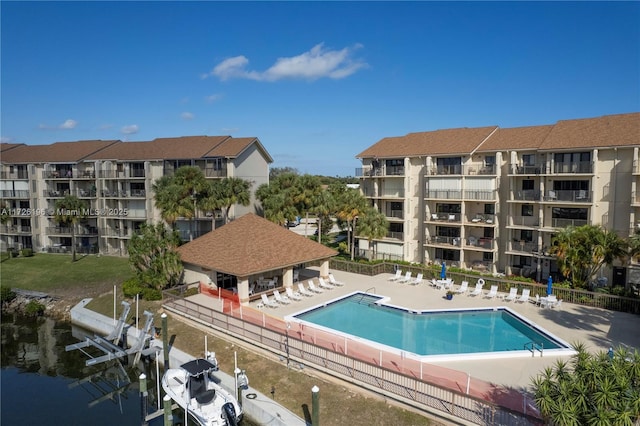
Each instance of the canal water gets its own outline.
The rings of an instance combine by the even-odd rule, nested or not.
[[[148,405],[154,410],[158,408],[156,373],[157,368],[154,362],[141,362],[135,366],[119,361],[112,361],[89,367],[85,366],[88,355],[79,350],[65,351],[66,346],[83,340],[93,334],[64,322],[55,321],[49,318],[31,318],[14,315],[1,315],[0,383],[0,425],[64,426],[141,426],[141,407],[138,378],[143,371],[147,377],[149,392]],[[184,412],[175,411],[174,424],[184,425]],[[148,423],[151,426],[162,426],[164,420],[160,417]],[[86,348],[94,356],[103,354]],[[251,425],[247,418],[243,426]],[[162,375],[162,365],[158,372]]]

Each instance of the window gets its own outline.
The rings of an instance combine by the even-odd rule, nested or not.
[[[532,242],[533,240],[533,231],[531,230],[521,230],[520,233],[520,239],[525,241],[528,242]]]
[[[496,164],[496,156],[485,156],[485,165],[488,166],[492,166]]]
[[[564,180],[562,181],[553,181],[553,189],[557,191],[565,190],[569,191],[582,190],[589,190],[589,180]]]
[[[533,215],[533,205],[522,205],[521,208],[521,216],[532,217]]]
[[[483,262],[493,262],[493,253],[491,252],[483,252]]]
[[[526,179],[522,181],[522,190],[533,190],[534,188],[534,180],[530,179]]]
[[[533,154],[524,154],[522,157],[522,161],[523,165],[527,166],[531,166],[535,165],[535,155]]]
[[[495,213],[495,205],[493,204],[485,204],[484,207],[484,214],[494,215]]]

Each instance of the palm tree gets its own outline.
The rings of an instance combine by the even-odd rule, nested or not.
[[[251,183],[243,179],[235,177],[228,177],[220,180],[216,193],[219,198],[220,204],[224,215],[225,223],[228,223],[229,219],[229,210],[235,203],[247,207],[250,203],[251,195],[250,191]]]
[[[314,197],[312,207],[311,205],[310,210],[315,212],[318,217],[317,221],[318,229],[318,242],[321,243],[322,239],[322,222],[327,218],[332,216],[335,212],[336,201],[332,194],[327,191],[321,191]]]
[[[347,223],[349,227],[348,232],[348,247],[350,252],[351,260],[354,258],[354,243],[356,227],[356,222],[359,216],[366,210],[367,206],[366,199],[362,196],[358,190],[352,189],[347,189],[337,201],[337,217]]]
[[[72,243],[72,261],[76,262],[76,226],[82,219],[86,217],[86,213],[87,207],[85,203],[77,197],[73,195],[68,195],[55,203],[55,210],[54,221],[59,224],[64,225],[71,229]]]
[[[386,236],[389,228],[389,223],[385,215],[372,207],[364,211],[366,212],[359,218],[358,235],[366,237],[369,243],[369,260],[372,260],[375,254],[375,245],[373,245],[373,240],[380,239]]]

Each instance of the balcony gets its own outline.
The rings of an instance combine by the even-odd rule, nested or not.
[[[0,190],[0,198],[8,199],[9,198],[24,199],[28,199],[29,197],[29,191],[27,190]]]
[[[427,190],[426,198],[439,199],[453,199],[462,200],[462,190]]]
[[[585,219],[580,219],[558,218],[552,218],[552,227],[557,228],[565,228],[569,226],[580,227],[578,226],[588,225],[589,221]]]
[[[19,170],[21,171],[7,172],[0,172],[0,179],[5,180],[26,180],[29,178],[28,173],[26,170]]]
[[[539,219],[537,215],[535,216],[509,216],[509,222],[507,226],[512,226],[533,227],[539,227]]]
[[[537,175],[546,173],[546,164],[527,165],[523,165],[511,164],[509,174],[516,175]]]
[[[477,248],[489,250],[493,250],[495,241],[493,238],[485,237],[477,237],[472,235],[467,238],[466,242],[465,247],[472,248]]]
[[[404,215],[404,214],[403,210],[399,210],[385,209],[385,211],[384,213],[386,217],[399,219],[403,219]]]
[[[142,169],[135,169],[131,170],[102,170],[98,171],[98,177],[106,179],[127,179],[134,178],[138,179],[141,178],[145,178],[145,171]]]
[[[461,219],[461,214],[457,213],[444,213],[440,212],[442,213],[432,213],[430,217],[430,220],[435,222],[460,223]]]
[[[531,254],[534,252],[540,252],[540,247],[537,243],[521,240],[515,240],[510,242],[509,241],[508,251],[521,252],[527,254]]]
[[[514,191],[513,196],[513,200],[518,201],[541,201],[541,191],[537,190],[517,190],[519,191]]]
[[[13,225],[4,225],[0,226],[0,233],[5,234],[31,234],[32,230],[31,226]]]
[[[43,171],[43,178],[46,179],[69,179],[73,178],[73,171],[70,169],[66,170],[59,170],[47,171]]]
[[[551,202],[565,202],[588,203],[592,203],[592,192],[585,190],[550,190],[545,192],[544,201]]]
[[[477,213],[470,218],[472,219],[466,218],[466,222],[471,224],[474,225],[484,225],[486,224],[491,225],[495,224],[496,220],[495,215],[493,214],[481,214]]]
[[[95,179],[95,172],[92,170],[85,170],[81,171],[78,171],[77,179]]]
[[[62,198],[70,194],[68,190],[44,190],[43,192],[43,196],[47,198]]]
[[[427,171],[427,174],[432,175],[463,175],[463,166],[459,164],[455,165],[439,166],[430,166]]]
[[[379,167],[365,166],[360,168],[356,168],[355,173],[356,177],[373,177],[396,176],[405,176],[405,166],[388,166],[384,165]]]
[[[481,164],[479,165],[475,165],[463,166],[463,171],[465,175],[483,175],[488,176],[497,174],[497,166],[494,164],[483,165]]]
[[[461,243],[461,237],[443,236],[437,236],[437,235],[432,237],[428,240],[430,244],[440,246],[449,246],[460,247]]]
[[[399,240],[404,240],[404,232],[394,231],[388,231],[386,237],[387,238]]]
[[[465,199],[474,200],[487,200],[491,201],[496,199],[496,191],[476,190],[464,190]]]
[[[401,199],[405,197],[405,191],[402,189],[386,190],[376,191],[370,188],[364,188],[363,193],[364,197],[371,198],[399,198]]]
[[[557,174],[593,174],[593,162],[574,162],[568,163],[562,162],[560,163],[556,162],[553,167],[553,172]]]
[[[222,178],[227,177],[227,173],[228,173],[226,168],[219,169],[209,168],[205,168],[204,171],[205,177],[210,178]]]

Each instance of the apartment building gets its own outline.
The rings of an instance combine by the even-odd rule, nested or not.
[[[371,249],[377,258],[395,259],[427,264],[444,261],[448,265],[497,274],[516,274],[542,280],[549,276],[559,279],[558,268],[549,252],[553,234],[568,225],[598,224],[626,238],[640,228],[640,159],[640,112],[592,118],[560,121],[556,124],[515,128],[488,127],[448,129],[385,138],[355,156],[362,160],[362,167],[356,170],[363,193],[379,211],[387,215],[391,229],[386,237],[370,244],[366,239],[358,239],[358,249],[364,256]],[[640,282],[640,266],[634,263],[619,264],[602,273],[614,284],[624,285],[628,282]]]
[[[68,195],[75,195],[87,204],[86,213],[75,230],[77,250],[81,252],[126,255],[126,243],[143,222],[160,222],[160,213],[155,207],[152,185],[158,178],[173,174],[180,166],[198,166],[208,179],[221,179],[227,177],[238,177],[252,182],[251,206],[232,206],[230,218],[239,217],[248,212],[256,212],[255,188],[264,183],[268,183],[269,165],[273,160],[257,138],[235,138],[228,136],[191,136],[189,137],[163,138],[140,142],[105,141],[99,140],[54,143],[49,145],[0,144],[0,191],[3,207],[9,218],[0,228],[0,243],[2,250],[31,248],[37,251],[60,252],[70,251],[72,244],[72,230],[55,223],[54,218],[56,201]],[[193,221],[178,219],[176,226],[185,240],[201,235],[222,224],[222,216],[217,212],[198,212]]]

